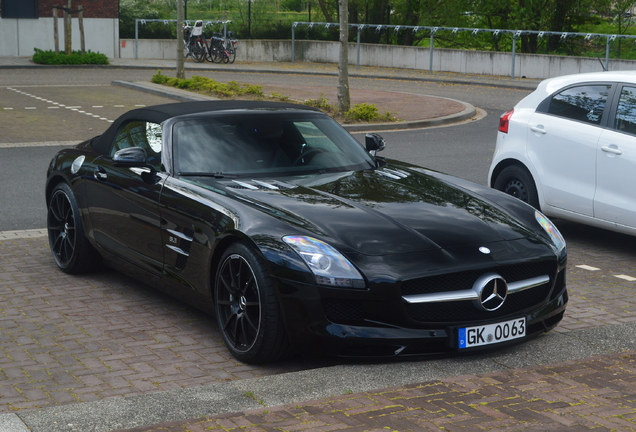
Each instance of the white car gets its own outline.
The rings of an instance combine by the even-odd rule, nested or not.
[[[542,81],[534,92],[523,99],[513,108],[500,117],[496,147],[489,173],[488,181],[490,186],[519,198],[551,217],[570,220],[636,236],[636,116],[636,71],[622,71],[579,74],[553,78]]]

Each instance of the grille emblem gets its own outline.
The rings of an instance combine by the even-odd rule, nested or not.
[[[491,272],[483,275],[475,281],[472,289],[476,293],[478,298],[473,303],[477,309],[491,312],[500,308],[505,302],[508,292],[508,286],[505,280],[500,275]]]

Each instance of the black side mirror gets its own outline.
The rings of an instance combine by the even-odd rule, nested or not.
[[[113,165],[116,167],[139,168],[149,168],[151,172],[142,172],[141,175],[142,179],[147,183],[152,184],[156,182],[157,178],[157,170],[151,165],[147,163],[147,155],[145,150],[140,147],[131,147],[122,149],[116,152],[113,157]]]
[[[365,143],[366,149],[374,158],[377,152],[384,150],[386,146],[386,142],[379,134],[373,133],[367,133],[365,136]]]
[[[114,154],[113,159],[114,166],[119,167],[145,167],[147,163],[147,155],[144,149],[140,147],[129,147],[118,151]]]

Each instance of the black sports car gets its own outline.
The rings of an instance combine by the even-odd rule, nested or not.
[[[268,102],[222,101],[167,104],[133,110],[120,117],[101,135],[57,154],[49,166],[46,187],[49,241],[56,263],[63,272],[74,273],[90,270],[101,260],[215,314],[227,347],[237,359],[251,364],[284,358],[293,348],[343,356],[389,356],[474,351],[518,342],[554,328],[563,316],[567,301],[565,277],[566,249],[564,240],[549,220],[519,200],[489,188],[406,163],[377,157],[385,142],[377,134],[366,135],[366,149],[329,116],[306,106]]]

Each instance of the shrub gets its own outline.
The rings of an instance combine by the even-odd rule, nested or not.
[[[34,63],[50,65],[73,65],[92,64],[105,65],[109,64],[107,56],[103,54],[90,51],[90,50],[83,54],[79,51],[74,51],[69,55],[61,52],[57,54],[51,50],[44,51],[36,48],[34,48],[35,53],[32,59]]]
[[[375,104],[361,103],[363,104],[357,104],[352,108],[347,111],[344,115],[345,119],[349,121],[385,121],[389,122],[396,121],[398,120],[392,116],[390,112],[380,115],[377,108]]]
[[[171,78],[162,74],[161,70],[158,70],[156,74],[151,78],[151,82],[164,85],[175,87],[186,90],[223,97],[231,98],[237,96],[244,95],[263,96],[262,86],[245,84],[241,84],[235,81],[231,81],[227,83],[222,83],[218,82],[213,79],[199,76],[194,76],[188,79]]]

